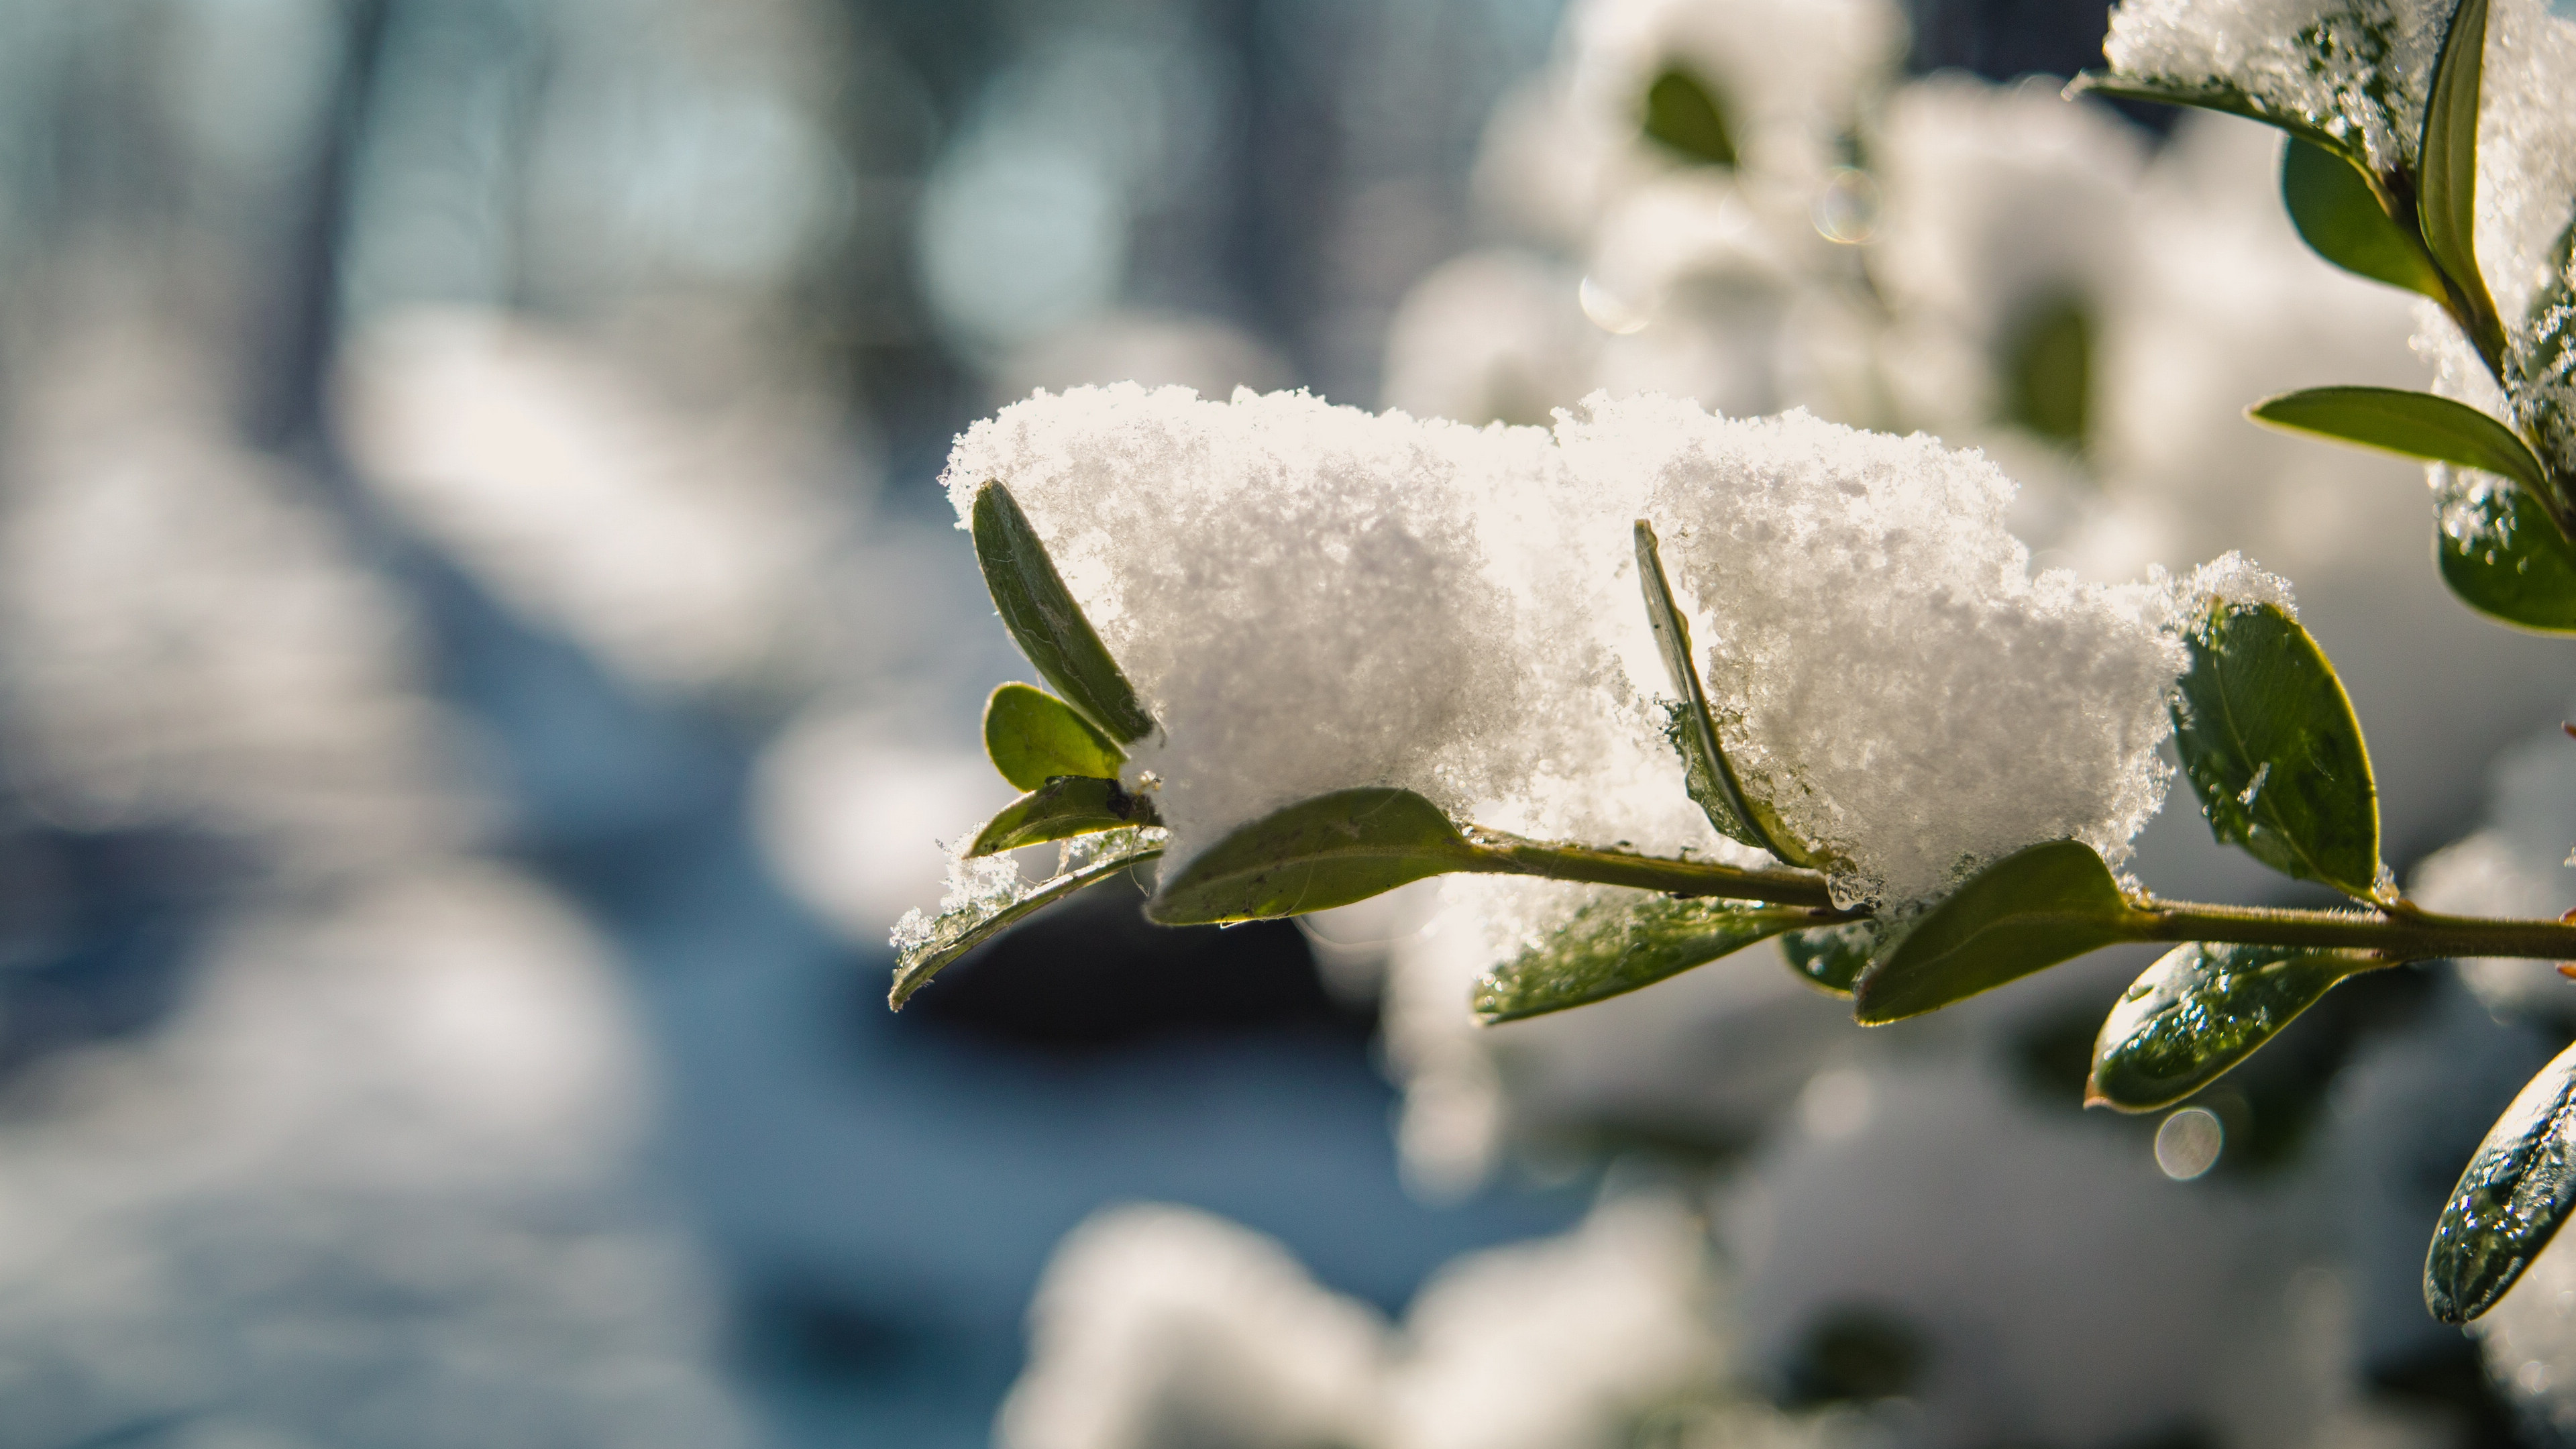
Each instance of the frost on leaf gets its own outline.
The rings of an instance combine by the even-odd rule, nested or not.
[[[1009,856],[971,857],[959,849],[951,852],[947,892],[935,917],[918,909],[907,912],[894,927],[890,942],[897,952],[897,965],[888,1003],[896,1008],[949,964],[1019,920],[1090,885],[1163,854],[1165,832],[1141,826],[1083,836],[1063,843],[1058,872],[1042,881],[1026,882]]]
[[[2383,176],[2414,172],[2431,75],[2452,7],[2441,0],[2127,0],[2114,13],[2105,47],[2114,84],[2142,85],[2238,111],[2335,144]]]

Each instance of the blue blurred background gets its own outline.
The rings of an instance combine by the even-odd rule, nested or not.
[[[1051,1245],[1095,1207],[1135,1198],[1197,1204],[1281,1238],[1329,1285],[1394,1311],[1442,1260],[1575,1221],[1587,1183],[1530,1181],[1429,1205],[1400,1179],[1368,985],[1340,979],[1293,927],[1152,933],[1119,901],[1085,901],[988,951],[898,1018],[881,1008],[893,915],[937,895],[938,847],[1001,798],[971,743],[982,692],[1019,671],[932,481],[957,430],[1028,388],[1110,380],[1295,387],[1374,407],[1389,318],[1417,277],[1491,233],[1469,184],[1488,113],[1551,53],[1555,0],[5,0],[0,13],[0,1083],[0,1446],[980,1444],[1021,1358],[1020,1319]],[[1911,68],[2066,74],[2099,55],[2100,0],[1917,0]]]

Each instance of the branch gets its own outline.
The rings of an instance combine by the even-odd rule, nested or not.
[[[2501,957],[2576,961],[2576,921],[2466,917],[2427,912],[2403,902],[2383,910],[2306,910],[2193,903],[2137,897],[2123,927],[2128,939],[2143,942],[2208,942],[2366,950],[2396,961],[2465,957]],[[1706,861],[1654,856],[1621,849],[1540,842],[1471,825],[1464,832],[1479,860],[1473,871],[1629,887],[1680,897],[1739,899],[1834,910],[1824,875],[1788,868],[1748,869]],[[1866,919],[1870,910],[1838,911],[1840,919]]]

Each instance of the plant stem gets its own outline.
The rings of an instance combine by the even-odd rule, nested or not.
[[[1471,826],[1465,832],[1482,863],[1469,869],[1485,873],[1529,875],[1559,880],[1632,887],[1676,896],[1738,899],[1830,909],[1834,906],[1822,874],[1791,868],[1753,870],[1704,861],[1650,856],[1619,849],[1536,842],[1502,832]]]
[[[2542,919],[2501,919],[2443,915],[2404,906],[2391,911],[2290,909],[2189,903],[2147,897],[2137,900],[2128,920],[2132,940],[2143,942],[2211,942],[2371,951],[2394,961],[2480,956],[2576,960],[2576,923]],[[1539,842],[1471,826],[1465,831],[1479,858],[1475,871],[1629,887],[1685,897],[1724,898],[1833,909],[1825,878],[1816,872],[1788,868],[1748,869],[1706,861],[1659,857],[1618,849]],[[1846,919],[1862,918],[1866,910],[1839,913]]]
[[[2138,912],[2141,941],[2200,941],[2372,951],[2397,961],[2458,957],[2512,957],[2576,961],[2576,924],[2556,920],[2464,917],[2417,911],[2390,913],[2362,910],[2299,910],[2199,904],[2148,899]]]

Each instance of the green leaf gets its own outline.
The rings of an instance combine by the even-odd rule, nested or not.
[[[1801,981],[1833,995],[1851,997],[1855,981],[1872,959],[1895,934],[1890,924],[1882,919],[1867,919],[1838,925],[1794,931],[1782,937],[1782,951],[1792,971]]]
[[[2391,217],[2365,171],[2338,153],[2292,136],[2283,151],[2281,183],[2284,204],[2302,239],[2323,259],[2360,276],[2410,290],[2447,304],[2450,298],[2442,278],[2411,225]]]
[[[2457,597],[2478,611],[2509,624],[2547,633],[2576,634],[2576,553],[2537,500],[2525,490],[2493,480],[2452,473],[2437,494],[2436,560],[2442,577]]]
[[[1819,867],[1819,856],[1803,847],[1765,804],[1750,799],[1725,756],[1695,663],[1688,625],[1677,605],[1660,558],[1658,538],[1648,521],[1639,519],[1633,529],[1642,592],[1652,631],[1680,703],[1674,707],[1669,733],[1685,765],[1686,790],[1720,833],[1800,866]]]
[[[2569,1048],[2532,1078],[2494,1125],[2458,1181],[2433,1233],[2425,1265],[2424,1290],[2428,1309],[2443,1322],[2460,1325],[2483,1315],[2507,1292],[2553,1238],[2576,1200],[2576,1047]]]
[[[2430,258],[2452,284],[2469,315],[2462,320],[2489,359],[2502,356],[2504,339],[2497,311],[2475,258],[2474,239],[2478,118],[2488,10],[2487,0],[2460,0],[2446,30],[2427,101],[2419,162],[2418,221]]]
[[[1812,924],[1831,913],[1792,907],[1754,906],[1638,894],[1588,903],[1550,939],[1491,971],[1478,982],[1472,1003],[1479,1020],[1496,1023],[1553,1012],[1633,991],[1787,931]]]
[[[2171,105],[2215,111],[2248,119],[2280,129],[2295,139],[2321,147],[2366,168],[2369,160],[2356,143],[2325,127],[2322,118],[2286,109],[2217,78],[2188,83],[2169,78],[2099,72],[2082,72],[2063,91],[2068,99],[2089,93],[2106,99]]]
[[[1146,912],[1151,919],[1166,925],[1204,924],[1291,916],[1352,903],[1433,875],[1484,868],[1488,862],[1437,807],[1414,792],[1379,786],[1335,792],[1295,804],[1233,832],[1166,879]]]
[[[1161,829],[1139,827],[1119,834],[1093,837],[1068,848],[1067,868],[1051,879],[958,904],[927,920],[915,911],[896,929],[897,966],[889,996],[889,1008],[899,1010],[912,995],[950,963],[1027,916],[1081,890],[1162,855],[1167,837]]]
[[[1863,1025],[1883,1024],[1928,1012],[2107,945],[2137,939],[2145,914],[2132,908],[2096,851],[2079,841],[2060,840],[2027,847],[1977,874],[1925,915],[1860,975],[1855,985],[1856,1017]]]
[[[2318,435],[2416,458],[2476,468],[2507,477],[2546,496],[2548,484],[2540,464],[2527,445],[2504,424],[2469,406],[2427,393],[2379,387],[2337,386],[2304,390],[2269,398],[2248,409],[2248,417],[2275,427]]]
[[[967,852],[969,858],[1134,825],[1160,824],[1149,800],[1126,792],[1116,780],[1061,775],[1002,809],[979,833]]]
[[[2362,952],[2192,942],[2167,953],[2129,987],[2105,1021],[2095,1044],[2087,1105],[2104,1104],[2129,1113],[2163,1109],[2200,1090],[2263,1045],[2346,976],[2391,963]]]
[[[1738,155],[1718,90],[1688,70],[1674,65],[1662,71],[1648,87],[1642,128],[1644,135],[1684,158],[1697,163],[1732,168],[1738,164]]]
[[[2172,709],[2180,760],[2216,836],[2282,872],[2369,900],[2378,881],[2380,832],[2375,783],[2360,727],[2333,667],[2299,623],[2271,603],[2238,608],[2218,600],[2185,633],[2191,659]]]
[[[1004,484],[993,480],[979,489],[971,513],[971,529],[982,572],[996,607],[1017,644],[1057,694],[1119,744],[1132,743],[1150,734],[1155,725],[1064,584],[1040,539]]]
[[[2005,385],[2004,418],[2042,437],[2080,451],[2088,444],[2095,330],[2089,310],[2081,297],[2057,295],[2028,310],[2011,330],[2000,362]]]
[[[1069,775],[1114,780],[1126,757],[1116,744],[1069,705],[1027,684],[1009,683],[996,688],[988,700],[983,719],[984,744],[990,759],[1005,779],[1023,791],[1039,790],[1050,779]]]

